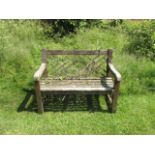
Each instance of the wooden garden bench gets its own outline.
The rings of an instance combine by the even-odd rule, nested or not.
[[[74,50],[70,51],[58,50],[49,50],[43,49],[42,52],[42,63],[40,67],[36,72],[34,75],[35,85],[35,90],[39,114],[44,112],[44,108],[42,98],[42,93],[46,92],[54,94],[75,94],[79,93],[86,94],[94,94],[105,95],[105,98],[110,112],[116,112],[117,100],[121,78],[121,74],[117,71],[112,63],[112,50],[109,49],[105,51],[99,50],[89,50],[91,51],[85,50]],[[47,59],[49,56],[53,56],[56,55],[71,55],[75,56],[80,55],[84,56],[87,55],[101,55],[106,57],[106,75],[105,77],[97,78],[93,78],[89,77],[64,79],[56,78],[51,78],[48,76],[47,67]],[[44,77],[43,79],[41,78]]]

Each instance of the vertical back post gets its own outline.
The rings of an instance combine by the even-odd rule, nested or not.
[[[112,49],[108,49],[107,52],[107,57],[108,55],[107,60],[109,63],[112,61],[112,51],[113,53]]]
[[[112,51],[113,53],[112,49],[108,49],[107,52],[107,77],[111,76],[108,65],[108,63],[111,63],[112,61]]]
[[[42,63],[47,63],[47,53],[46,49],[42,49]],[[43,75],[46,77],[48,77],[48,73],[47,68],[46,68]]]
[[[46,49],[42,49],[42,63],[47,63],[47,54]]]

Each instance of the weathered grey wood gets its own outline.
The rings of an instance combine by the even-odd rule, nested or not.
[[[113,90],[114,85],[112,79],[105,79],[103,80],[41,80],[40,87],[41,91],[48,91],[52,92],[55,91],[60,92],[58,91],[66,92],[64,91],[70,92],[74,91],[75,92],[79,92],[83,91],[88,92],[109,92]]]
[[[44,111],[43,103],[42,99],[41,92],[45,93],[60,94],[75,94],[80,93],[90,95],[90,94],[99,95],[97,94],[105,95],[105,98],[109,106],[109,110],[112,112],[116,112],[117,100],[119,91],[119,87],[121,79],[121,74],[117,71],[112,63],[112,50],[110,49],[106,50],[108,51],[98,50],[74,50],[70,51],[60,50],[49,50],[43,49],[42,52],[42,63],[40,67],[34,75],[35,85],[35,89],[38,107],[38,112],[43,113]],[[107,65],[106,76],[108,77],[80,77],[60,78],[53,78],[49,76],[48,77],[47,64],[47,57],[51,55],[105,55],[107,58],[107,62],[106,60]],[[115,78],[114,83],[112,77],[112,76]]]
[[[107,60],[108,58],[108,62],[109,64],[112,60],[112,53],[113,53],[112,49],[108,49],[107,52],[108,57]]]
[[[35,72],[34,77],[35,82],[36,81],[40,80],[41,77],[46,69],[46,63],[42,63],[38,70]]]
[[[116,69],[112,63],[108,63],[109,69],[112,74],[113,74],[117,81],[121,81],[121,75]]]
[[[43,74],[44,77],[48,78],[48,72],[46,67]]]
[[[107,94],[108,101],[111,105],[112,103],[112,101],[111,94]]]
[[[105,94],[105,99],[108,109],[109,112],[111,112],[112,104],[112,100],[111,95],[112,93],[108,94]]]
[[[47,54],[46,49],[42,49],[42,63],[47,63]]]
[[[71,51],[65,50],[46,50],[47,54],[50,55],[107,55],[107,51],[105,50],[106,51],[102,50],[69,50]]]
[[[64,78],[56,77],[49,76],[47,77],[43,77],[42,80],[101,80],[105,78],[106,78],[107,81],[108,79],[111,80],[113,79],[110,77],[62,77]]]
[[[107,75],[108,77],[112,77],[112,75],[113,75],[115,79],[114,88],[114,92],[113,90],[112,94],[107,94],[106,97],[105,96],[107,102],[108,108],[112,113],[116,112],[117,102],[118,95],[119,91],[119,87],[121,79],[121,75],[116,69],[112,63],[112,50],[110,49],[108,50],[107,65]]]
[[[105,65],[107,65],[107,69],[106,74],[107,72],[107,77],[111,77],[111,74],[110,69],[108,64],[112,62],[112,50],[110,49],[107,50],[107,56],[108,54],[107,58],[107,62],[106,60],[107,64]]]
[[[44,111],[43,103],[42,100],[40,88],[40,84],[39,81],[35,81],[35,90],[37,102],[38,107],[38,111],[39,113],[43,113]]]
[[[83,91],[43,91],[42,93],[49,95],[47,94],[51,95],[49,94],[60,95],[88,95],[86,94],[90,95],[94,95],[98,94],[99,95],[103,95],[110,94],[111,93],[111,89],[110,91],[87,91],[81,90]]]
[[[120,81],[115,81],[115,87],[114,85],[115,90],[112,95],[112,99],[111,112],[114,113],[115,113],[117,109],[116,110],[117,106],[117,100],[119,91]]]

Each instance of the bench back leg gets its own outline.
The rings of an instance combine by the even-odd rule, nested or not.
[[[38,113],[43,113],[44,111],[44,109],[41,95],[40,89],[40,85],[39,81],[35,81],[35,90],[37,102],[38,108]]]
[[[47,67],[44,72],[44,77],[48,77],[48,74]]]

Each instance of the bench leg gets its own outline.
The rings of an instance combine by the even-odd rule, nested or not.
[[[117,100],[118,94],[116,92],[113,94],[112,101],[111,109],[110,109],[112,113],[115,113],[117,109]]]
[[[94,111],[93,103],[92,99],[92,95],[86,95],[87,102],[88,106],[88,110],[91,112]]]
[[[47,67],[44,72],[44,76],[47,77],[48,77],[48,74]]]
[[[38,108],[38,113],[43,113],[44,111],[44,109],[41,95],[40,89],[40,85],[39,81],[36,81],[35,84],[35,90],[37,102]]]
[[[119,86],[120,82],[116,82],[115,85],[115,90],[112,95],[112,99],[111,112],[114,113],[116,112],[117,108],[117,100],[119,92]]]
[[[105,94],[105,99],[107,107],[109,112],[111,112],[111,109],[112,105],[111,107],[112,103],[111,94],[107,94],[106,96]]]

